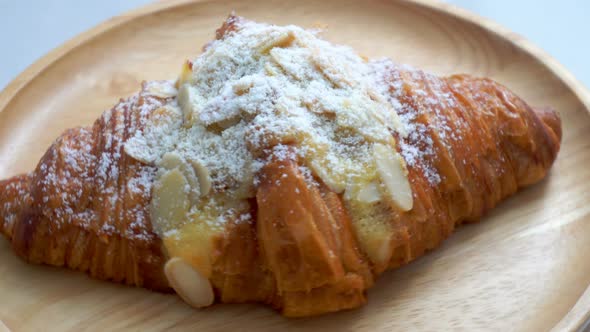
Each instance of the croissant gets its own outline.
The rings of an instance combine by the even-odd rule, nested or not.
[[[491,80],[463,75],[439,77],[383,59],[369,61],[340,46],[334,46],[299,28],[263,25],[230,15],[199,59],[187,62],[177,82],[161,81],[144,83],[139,94],[123,99],[91,126],[66,130],[49,148],[33,172],[0,181],[0,232],[9,240],[16,255],[31,263],[61,266],[88,273],[91,277],[164,292],[176,291],[188,304],[198,307],[218,303],[267,303],[288,317],[310,316],[358,307],[366,303],[366,291],[383,272],[408,263],[440,245],[460,223],[475,222],[504,198],[544,178],[558,153],[562,134],[559,114],[548,108],[533,108],[503,86]]]

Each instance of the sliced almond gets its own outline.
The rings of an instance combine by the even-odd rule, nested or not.
[[[146,92],[153,96],[160,98],[171,98],[176,96],[178,92],[173,83],[169,81],[151,81],[146,84]]]
[[[375,253],[374,257],[377,264],[383,265],[387,265],[392,256],[391,239],[388,237],[384,237],[375,243]]]
[[[164,271],[169,283],[179,296],[187,303],[193,307],[200,308],[213,304],[214,300],[214,293],[210,281],[206,278],[189,264],[179,257],[173,257],[164,265]]]
[[[269,63],[271,62],[268,62],[264,64],[265,73],[269,76],[274,76],[278,75],[279,72],[280,74],[280,67],[279,69],[276,65]]]
[[[207,195],[210,191],[212,186],[210,174],[208,169],[197,160],[191,160],[191,164],[198,180],[200,187],[200,192],[202,196]]]
[[[191,81],[192,79],[193,68],[193,64],[190,60],[186,60],[183,65],[177,83],[177,87],[180,87],[186,83]]]
[[[266,65],[273,69],[273,72],[278,72],[282,71],[290,75],[297,80],[301,81],[304,79],[306,70],[300,70],[300,68],[307,68],[311,69],[309,62],[301,53],[294,49],[286,48],[274,48],[268,52],[273,62],[268,62]],[[273,64],[272,68],[269,64]]]
[[[163,156],[159,164],[159,166],[169,170],[175,169],[179,169],[181,171],[189,185],[190,189],[188,194],[191,205],[196,205],[199,201],[201,194],[201,187],[200,182],[195,171],[181,156],[176,153],[172,152],[166,152]]]
[[[188,84],[183,84],[185,85],[180,86],[178,93],[178,103],[182,111],[183,119],[184,126],[188,128],[198,121],[202,105],[204,105],[206,101],[198,92],[197,89]]]
[[[340,62],[327,54],[315,48],[312,52],[311,61],[314,65],[323,75],[327,79],[335,86],[339,88],[344,88],[353,87],[358,84],[350,78],[353,76],[350,74],[351,68],[339,66],[344,62]]]
[[[371,182],[361,187],[357,194],[357,198],[360,202],[369,203],[373,203],[378,201],[381,199],[381,195],[379,187],[379,184],[375,182]]]
[[[171,170],[175,168],[179,168],[182,164],[182,158],[177,154],[172,152],[168,152],[163,155],[161,160],[159,164],[159,166],[164,168],[168,170]]]
[[[337,176],[331,172],[325,167],[319,163],[314,160],[310,163],[310,167],[315,175],[319,177],[330,189],[332,191],[336,193],[342,193],[346,189],[346,185],[345,181]]]
[[[161,234],[172,229],[177,229],[187,218],[187,213],[190,206],[188,196],[185,190],[187,183],[186,179],[178,169],[167,171],[157,180],[153,189],[153,195],[151,203],[151,215],[157,231]]]
[[[340,101],[341,106],[344,111],[336,112],[336,122],[339,127],[348,129],[362,136],[369,142],[378,142],[385,143],[391,140],[391,135],[379,110],[382,106],[372,101],[362,94],[354,93]]]
[[[280,35],[275,36],[259,45],[258,50],[259,54],[267,54],[272,48],[277,47],[287,47],[295,40],[295,36],[292,31],[288,31],[278,34]]]
[[[393,148],[382,144],[375,144],[373,148],[374,156],[378,172],[385,186],[386,191],[389,193],[394,203],[403,211],[408,211],[412,209],[413,205],[413,201],[412,190],[407,175],[408,173],[402,158]]]

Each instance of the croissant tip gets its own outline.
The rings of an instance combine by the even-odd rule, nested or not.
[[[30,175],[28,174],[16,176],[6,180],[0,181],[0,202],[3,202],[0,205],[0,234],[10,240],[13,234],[13,224],[18,214],[23,210],[24,199],[25,193],[28,189],[29,179]]]
[[[554,109],[550,107],[538,107],[533,109],[534,111],[544,124],[552,130],[556,137],[559,143],[562,139],[562,125],[561,118],[559,112]]]

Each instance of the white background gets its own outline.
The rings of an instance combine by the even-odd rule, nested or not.
[[[71,38],[111,17],[152,1],[150,0],[0,0],[0,77],[0,90],[29,65],[49,51]],[[590,0],[540,0],[446,0],[457,5],[489,18],[524,36],[545,50],[568,68],[586,87],[590,86],[590,16]]]

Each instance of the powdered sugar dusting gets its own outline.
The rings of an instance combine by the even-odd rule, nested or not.
[[[388,96],[389,101],[397,112],[408,135],[399,141],[401,153],[408,165],[422,171],[429,183],[434,186],[441,182],[441,178],[433,162],[438,156],[432,136],[437,134],[448,153],[452,153],[450,141],[459,141],[458,131],[452,129],[448,121],[448,117],[444,115],[443,110],[447,111],[456,106],[455,97],[442,85],[442,81],[431,74],[425,73],[407,65],[398,65],[387,59],[379,59],[370,62],[374,69],[377,84],[384,95]],[[464,126],[461,121],[454,126]],[[399,100],[404,98],[409,99],[403,102]],[[404,89],[404,85],[408,85],[408,90]],[[406,91],[411,91],[412,95],[408,95]],[[405,79],[402,75],[408,75]]]
[[[298,161],[300,172],[311,186],[319,179],[334,191],[340,193],[355,184],[369,183],[378,177],[373,158],[373,144],[398,145],[404,160],[409,166],[421,169],[430,183],[437,184],[441,179],[430,161],[435,154],[430,128],[418,121],[419,110],[403,104],[398,98],[402,90],[402,78],[393,76],[395,65],[389,61],[366,61],[348,47],[333,45],[318,38],[315,33],[293,26],[281,27],[234,19],[232,29],[219,39],[208,44],[203,54],[186,66],[179,81],[177,98],[147,117],[146,129],[138,133],[126,143],[125,151],[134,158],[158,166],[164,154],[173,152],[186,161],[195,161],[208,169],[213,187],[212,196],[225,197],[217,202],[248,199],[256,192],[252,189],[260,183],[257,174],[271,160],[290,158]],[[216,221],[223,223],[225,219],[222,206]]]
[[[168,101],[164,98],[156,97],[145,88],[139,94],[122,100],[112,109],[105,112],[92,128],[78,128],[69,130],[53,144],[39,165],[32,179],[31,185],[40,195],[41,204],[39,213],[52,220],[50,230],[59,230],[66,225],[72,225],[89,231],[100,236],[110,236],[117,234],[128,239],[146,241],[152,239],[154,235],[151,231],[150,218],[146,211],[149,202],[155,171],[155,167],[139,163],[124,154],[124,143],[130,133],[135,132],[145,124],[145,117]]]
[[[133,194],[149,196],[151,192],[151,188],[152,184],[155,174],[155,168],[153,167],[145,166],[140,169],[137,176],[130,179],[127,184],[127,189]]]
[[[11,238],[14,226],[17,221],[17,218],[24,205],[27,204],[30,199],[30,192],[28,187],[29,175],[24,176],[18,176],[10,180],[4,180],[3,189],[0,193],[0,219],[0,234],[4,234],[10,238]]]
[[[390,145],[393,150],[396,144],[392,131],[407,135],[397,114],[375,83],[371,66],[350,48],[331,44],[318,38],[314,33],[295,26],[282,27],[243,21],[234,21],[234,29],[222,38],[209,44],[203,54],[190,63],[190,71],[181,73],[177,98],[147,117],[148,125],[125,144],[125,151],[136,159],[160,166],[162,156],[172,152],[185,161],[197,162],[208,170],[212,184],[212,196],[224,196],[219,202],[248,199],[254,195],[258,171],[273,159],[285,159],[287,153],[294,153],[303,175],[310,185],[317,185],[317,177],[336,192],[343,192],[350,183],[370,181],[378,176],[374,165],[372,145],[376,143]],[[219,216],[218,221],[222,223],[226,220]]]

